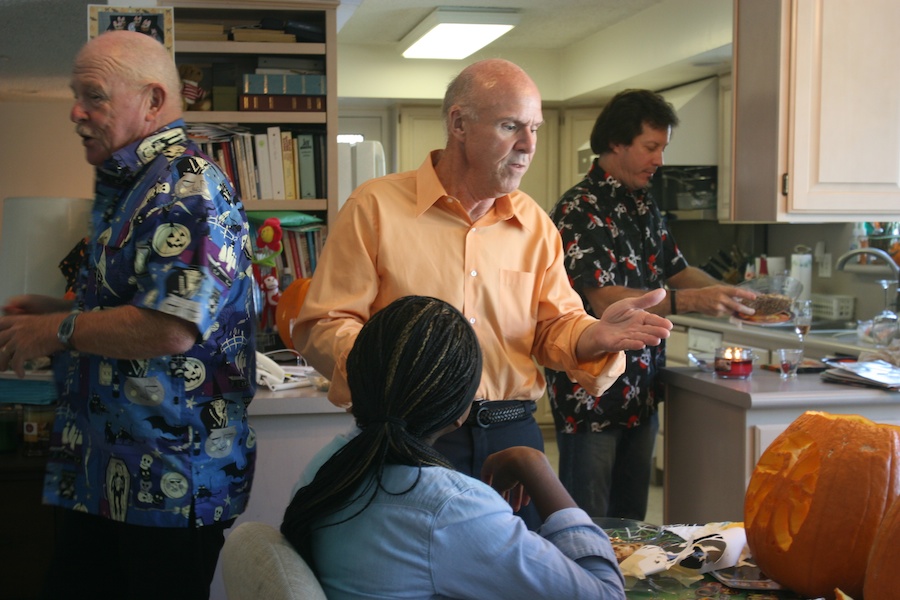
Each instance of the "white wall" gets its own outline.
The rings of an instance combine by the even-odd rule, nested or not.
[[[3,126],[0,130],[0,198],[28,196],[55,197],[92,197],[94,170],[85,160],[81,139],[74,133],[74,125],[68,118],[71,100],[36,100],[32,101],[0,101],[0,112],[3,116]],[[2,205],[0,205],[0,225],[2,225]]]

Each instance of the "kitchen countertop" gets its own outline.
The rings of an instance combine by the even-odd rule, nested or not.
[[[813,406],[819,410],[848,405],[848,394],[852,393],[854,403],[859,405],[890,406],[894,411],[900,404],[900,394],[877,389],[851,386],[824,382],[819,374],[800,374],[796,378],[782,380],[777,373],[756,368],[748,379],[723,379],[697,368],[663,368],[660,375],[662,383],[745,410],[773,408],[791,409],[796,408],[807,409]]]
[[[784,327],[768,327],[742,323],[730,318],[718,318],[697,314],[688,314],[684,315],[673,315],[668,317],[674,324],[678,325],[723,333],[727,338],[733,339],[738,336],[749,345],[758,345],[772,347],[795,347],[799,344],[797,335],[791,330]],[[837,336],[833,333],[819,334],[812,330],[806,337],[803,344],[808,356],[824,356],[838,354],[857,356],[865,350],[874,350],[874,345],[858,341],[853,330],[849,330],[844,334]]]

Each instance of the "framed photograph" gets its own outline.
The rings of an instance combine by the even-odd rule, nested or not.
[[[140,32],[152,37],[164,45],[174,60],[174,31],[173,27],[174,19],[172,7],[120,7],[88,4],[88,41],[109,30],[128,30]]]

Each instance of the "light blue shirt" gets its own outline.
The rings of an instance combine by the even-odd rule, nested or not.
[[[345,522],[314,531],[313,550],[319,578],[329,600],[385,598],[530,599],[624,599],[624,583],[607,535],[579,508],[562,509],[549,517],[537,532],[531,532],[498,493],[481,481],[442,467],[423,467],[418,483],[410,489],[420,472],[414,467],[391,465],[385,469],[383,487],[369,506],[360,514]],[[332,453],[345,444],[348,436],[339,436],[314,458],[309,468],[314,472]],[[322,522],[337,523],[360,511],[366,500],[361,500]]]

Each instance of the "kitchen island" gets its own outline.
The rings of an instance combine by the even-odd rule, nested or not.
[[[664,523],[702,523],[720,521],[742,521],[744,495],[750,475],[763,451],[791,422],[807,410],[861,415],[878,422],[900,425],[900,393],[823,382],[818,374],[804,374],[783,382],[776,373],[757,369],[748,380],[723,380],[692,367],[664,368],[660,377],[666,387],[665,408]]]

